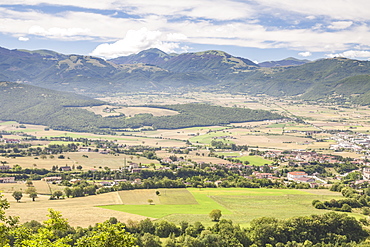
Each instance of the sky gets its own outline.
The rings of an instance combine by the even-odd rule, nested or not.
[[[279,60],[289,57],[312,60],[323,58],[342,57],[365,60],[370,60],[370,0],[364,0],[162,0],[0,0],[0,46],[9,49],[25,49],[29,50],[46,49],[66,54],[91,55],[109,59],[132,54],[151,48],[158,48],[168,53],[179,53],[212,50],[221,50],[235,56],[247,58],[255,62]]]

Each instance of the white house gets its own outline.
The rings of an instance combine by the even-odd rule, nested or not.
[[[295,180],[300,178],[304,178],[308,176],[308,174],[302,171],[298,171],[294,172],[288,172],[287,176],[288,180]]]

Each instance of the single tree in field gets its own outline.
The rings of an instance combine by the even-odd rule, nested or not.
[[[148,202],[151,206],[153,202],[153,199],[148,199]]]
[[[18,203],[20,201],[23,195],[21,191],[14,191],[12,195],[17,201]]]
[[[35,198],[39,197],[37,196],[37,192],[31,192],[29,195],[30,198],[32,198],[32,201],[35,201]]]
[[[63,192],[61,191],[54,191],[53,196],[57,198],[57,199],[61,199],[59,198],[63,196]]]
[[[156,191],[156,195],[159,196],[160,195],[160,191]]]
[[[65,195],[69,198],[71,195],[72,197],[72,190],[68,187],[67,186],[64,190]]]
[[[35,201],[35,198],[37,198],[37,192],[35,188],[34,187],[30,187],[24,192],[27,194],[29,194],[29,197],[32,198],[32,201]]]
[[[33,182],[31,180],[27,180],[26,183],[27,187],[29,187],[33,186]]]
[[[219,219],[220,219],[222,215],[221,210],[217,209],[213,209],[209,214],[209,216],[212,220],[213,221],[219,221]]]

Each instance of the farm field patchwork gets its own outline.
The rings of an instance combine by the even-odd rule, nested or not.
[[[51,195],[53,192],[58,190],[63,191],[65,187],[66,186],[60,186],[42,181],[33,181],[33,185],[36,190],[38,194],[47,195]],[[25,182],[19,182],[15,183],[0,183],[0,192],[9,193],[11,193],[15,191],[26,191],[28,187],[27,187]]]
[[[168,203],[168,199],[161,200],[159,197],[175,196],[176,193],[173,193],[166,195],[166,191],[170,191],[167,189],[162,191],[160,196],[156,196],[155,194],[155,190],[152,190],[154,194],[149,199],[156,199],[154,203],[157,202],[158,204],[149,205],[146,198],[145,205],[142,199],[144,198],[138,196],[139,200],[136,201],[140,203],[139,205],[115,205],[101,206],[102,208],[115,210],[124,212],[128,212],[132,214],[136,214],[148,217],[157,218],[161,218],[168,215],[173,214],[208,214],[212,208],[216,208],[221,210],[225,214],[231,214],[231,212],[227,209],[212,199],[206,194],[199,193],[195,193],[191,192],[186,196],[181,197],[177,197],[177,205],[175,200],[171,200],[171,204],[163,204]],[[134,193],[142,194],[142,192],[138,191],[134,191]],[[180,193],[185,193],[181,190],[176,190]],[[121,193],[121,196],[125,193]],[[153,198],[155,195],[157,198]]]
[[[317,199],[322,201],[327,200],[344,198],[338,193],[332,192],[325,190],[299,190],[277,189],[259,189],[237,188],[204,188],[200,190],[195,188],[188,188],[188,190],[196,200],[198,204],[181,204],[180,199],[177,205],[169,205],[157,200],[156,205],[151,205],[147,202],[142,200],[135,205],[115,205],[101,206],[102,208],[115,210],[150,217],[164,219],[177,223],[182,222],[185,218],[190,224],[199,221],[206,225],[212,224],[209,219],[208,214],[212,209],[220,209],[223,215],[222,218],[229,219],[243,226],[247,226],[252,219],[260,217],[274,217],[280,219],[291,218],[289,217],[317,214],[322,214],[328,212],[327,210],[320,210],[313,208],[311,204],[312,200]],[[361,217],[359,214],[351,213],[352,216]],[[161,193],[163,196],[163,189]]]
[[[21,224],[22,223],[33,220],[41,222],[47,220],[48,209],[51,208],[57,211],[61,212],[63,218],[66,218],[71,226],[77,227],[75,226],[87,227],[107,220],[111,217],[116,217],[119,221],[126,222],[129,220],[142,220],[146,218],[145,216],[135,215],[129,213],[110,210],[101,208],[96,206],[102,205],[117,204],[121,203],[120,198],[117,192],[108,193],[92,196],[75,198],[71,198],[59,200],[49,200],[50,195],[39,195],[34,202],[25,193],[19,203],[16,202],[11,193],[2,193],[6,199],[10,202],[10,208],[6,210],[6,215],[13,216],[19,216]]]
[[[58,154],[52,159],[48,156],[44,159],[36,159],[33,157],[26,157],[8,158],[4,159],[11,168],[15,165],[19,165],[23,168],[39,168],[52,169],[53,166],[57,166],[59,167],[67,165],[71,167],[81,165],[83,170],[94,169],[99,169],[99,167],[108,167],[111,169],[117,169],[124,166],[125,157],[127,165],[130,162],[141,164],[159,164],[158,160],[151,160],[144,157],[137,156],[133,155],[129,155],[121,154],[116,156],[114,155],[97,153],[95,152],[67,152],[69,153],[64,153],[65,159],[57,159]]]

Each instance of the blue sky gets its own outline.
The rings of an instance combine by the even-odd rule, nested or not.
[[[370,60],[370,1],[366,0],[176,0],[58,0],[0,0],[0,46],[10,49],[47,49],[67,54],[79,54],[99,56],[107,59],[139,52],[145,49],[156,47],[166,52],[194,52],[215,49],[225,51],[233,55],[250,59],[257,62],[282,59],[289,57],[312,60],[337,56],[366,60]]]

